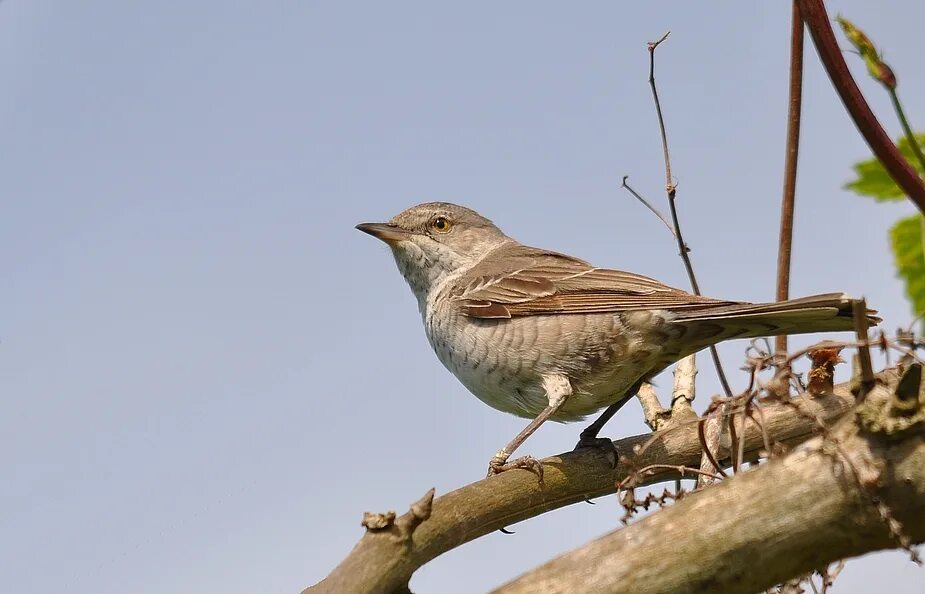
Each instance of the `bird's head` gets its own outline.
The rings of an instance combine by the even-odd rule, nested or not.
[[[387,223],[363,223],[355,227],[383,241],[391,248],[399,269],[419,299],[425,296],[447,276],[467,269],[479,262],[486,254],[508,240],[507,236],[489,220],[470,209],[450,203],[435,202],[416,205],[396,215]]]

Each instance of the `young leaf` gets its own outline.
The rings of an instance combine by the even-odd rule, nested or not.
[[[846,184],[844,188],[853,191],[858,194],[872,197],[878,201],[902,200],[905,196],[903,192],[895,183],[878,160],[874,158],[869,160],[859,162],[853,166],[858,178]],[[907,161],[918,171],[920,175],[925,176],[925,172],[913,153],[913,149],[905,136],[898,141],[898,148]],[[917,134],[916,137],[920,146],[925,146],[925,134]]]
[[[923,225],[925,221],[921,215],[917,214],[899,220],[890,230],[891,242],[898,275],[902,278],[915,315],[919,315],[925,312],[925,250],[923,250]]]

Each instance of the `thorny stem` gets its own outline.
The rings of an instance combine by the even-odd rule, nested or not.
[[[800,132],[803,67],[804,28],[798,3],[794,2],[792,6],[790,71],[788,111],[788,122],[783,194],[782,199],[777,270],[777,288],[776,297],[777,301],[786,301],[789,297],[794,208]],[[788,339],[786,335],[777,336],[775,342],[777,355],[783,355],[788,349]]]
[[[925,171],[925,158],[916,137],[911,128],[897,94],[895,88],[888,88],[889,94],[898,118],[908,141],[911,149],[919,162],[920,167]]]
[[[694,293],[699,296],[701,292],[695,275],[690,257],[690,250],[683,238],[675,204],[676,186],[673,182],[666,130],[654,76],[655,50],[670,35],[668,31],[658,41],[648,43],[648,49],[650,56],[649,83],[651,88],[656,109],[663,149],[666,180],[666,189],[674,234],[679,250],[679,254],[682,259]],[[732,397],[732,391],[730,387],[715,346],[710,346],[710,351],[719,380],[727,397]]]
[[[925,213],[925,183],[903,157],[884,130],[862,95],[848,68],[834,35],[823,0],[798,0],[802,17],[812,37],[822,62],[836,90],[839,94],[849,114],[872,151],[896,183],[918,208],[921,212]]]
[[[632,484],[640,477],[644,477],[649,474],[653,474],[658,470],[673,470],[682,476],[686,476],[687,474],[705,476],[715,479],[720,479],[724,477],[716,473],[707,472],[696,468],[685,466],[665,464],[650,464],[628,475],[616,485],[619,490],[636,487]]]

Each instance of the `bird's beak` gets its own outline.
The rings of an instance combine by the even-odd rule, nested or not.
[[[399,242],[408,239],[412,233],[395,225],[382,223],[363,223],[357,225],[356,229],[373,236],[389,244]]]

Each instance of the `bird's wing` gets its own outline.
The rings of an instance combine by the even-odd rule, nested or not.
[[[617,270],[596,268],[581,260],[565,255],[520,245],[502,247],[503,253],[493,253],[491,258],[470,270],[464,277],[469,280],[461,285],[452,293],[452,299],[465,315],[478,318],[505,318],[534,315],[619,312],[648,309],[689,310],[728,305],[736,303],[697,296],[669,286],[647,277]]]

